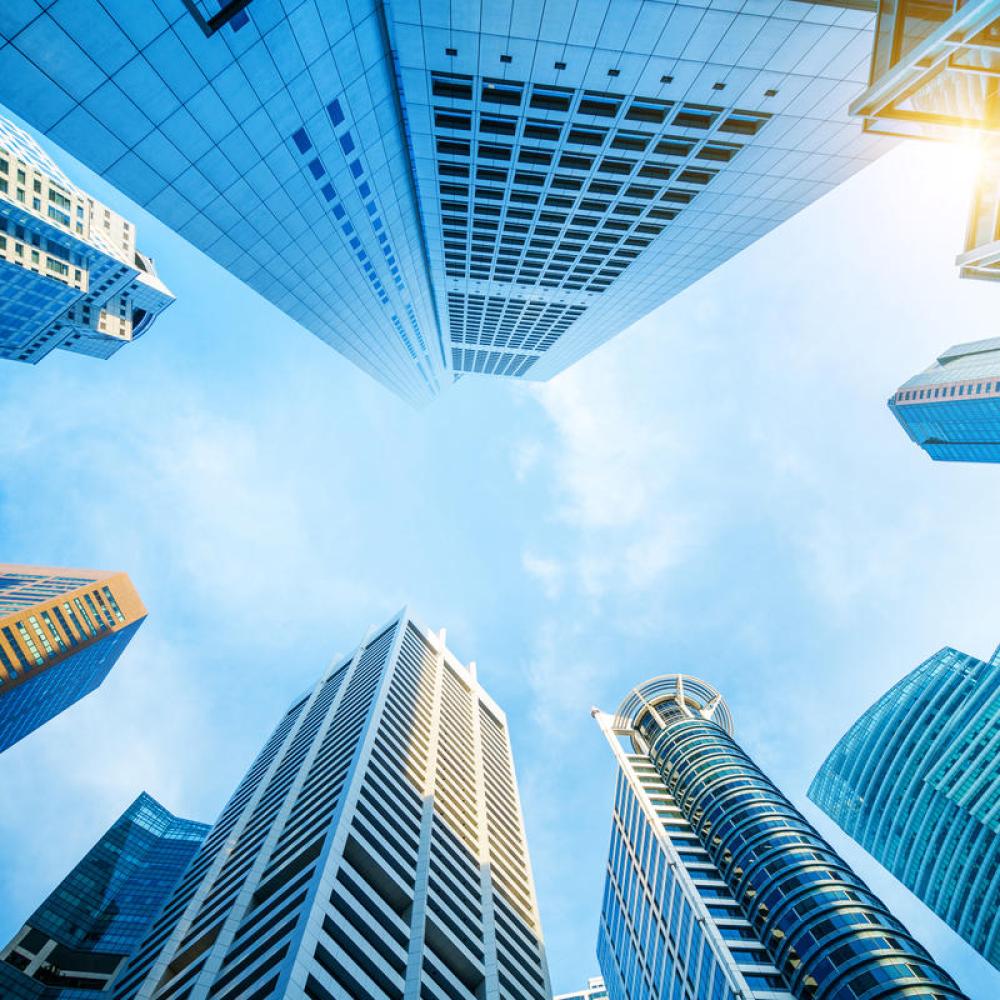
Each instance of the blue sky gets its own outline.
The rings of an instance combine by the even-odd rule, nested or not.
[[[547,385],[465,380],[424,411],[412,410],[73,161],[56,154],[73,179],[137,222],[139,240],[179,299],[144,339],[105,363],[57,351],[36,368],[7,363],[0,370],[0,548],[8,561],[127,570],[151,614],[103,688],[3,755],[0,771],[0,835],[8,862],[0,873],[0,939],[4,940],[142,788],[190,818],[212,820],[284,707],[333,658],[406,603],[464,659],[478,661],[481,680],[509,714],[554,987],[567,991],[598,971],[594,951],[614,774],[590,707],[614,708],[629,686],[661,672],[693,672],[723,690],[747,748],[977,1000],[1000,996],[1000,976],[810,806],[804,789],[836,738],[890,684],[944,644],[986,657],[999,641],[1000,480],[994,467],[934,464],[910,443],[884,406],[889,392],[952,343],[995,333],[996,287],[958,280],[951,261],[961,242],[972,157],[966,150],[915,143],[892,153]]]

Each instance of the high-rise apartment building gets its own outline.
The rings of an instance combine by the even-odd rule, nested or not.
[[[847,102],[864,84],[874,17],[860,2],[709,6],[702,0],[556,3],[420,4],[412,0],[337,2],[158,0],[136,5],[117,1],[43,8],[31,1],[5,13],[0,30],[0,100],[366,371],[411,400],[427,399],[463,374],[547,379],[719,265],[876,158],[891,140],[864,134],[846,115]]]
[[[589,977],[587,987],[583,990],[556,995],[555,1000],[608,1000],[608,995],[603,978],[599,977]]]
[[[125,573],[0,564],[0,751],[6,749],[99,686],[145,618],[146,609]]]
[[[954,346],[942,354],[932,366],[904,383],[888,401],[889,408],[912,440],[933,459],[941,461],[1000,462],[1000,337]]]
[[[129,954],[136,948],[209,830],[209,826],[174,816],[148,794],[142,793],[37,909],[0,954],[0,994],[7,1000],[80,1000],[105,990]]]
[[[384,628],[372,631],[352,654],[334,662],[314,687],[289,707],[229,801],[171,899],[113,989],[114,1000],[277,998],[401,1000],[546,1000],[551,996],[505,716],[477,682],[474,667],[464,667],[445,646],[443,636],[426,631],[404,612]]]
[[[999,970],[1000,966],[1000,673],[1000,649],[986,662],[946,646],[901,680],[864,713],[838,743],[816,775],[808,796],[844,830]]]
[[[123,345],[139,338],[174,299],[157,276],[151,260],[137,249],[133,225],[77,188],[28,134],[0,116],[0,358],[35,363],[56,348],[107,359]]]
[[[611,1000],[692,1000],[755,1000],[902,1000],[907,997],[962,998],[959,988],[754,763],[734,739],[732,714],[720,695],[706,683],[688,676],[670,675],[651,680],[633,689],[613,716],[593,710],[619,764],[611,843],[599,933],[598,956]]]

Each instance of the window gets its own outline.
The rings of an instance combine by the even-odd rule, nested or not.
[[[582,145],[599,146],[603,144],[607,136],[607,130],[601,129],[578,126],[571,129],[568,138],[568,142]]]
[[[57,259],[50,257],[46,257],[46,266],[48,270],[61,275],[67,276],[69,272],[69,267],[63,262]]]
[[[645,165],[640,169],[639,173],[641,177],[662,180],[666,180],[670,178],[674,169],[668,166],[650,163]]]
[[[616,134],[612,143],[613,148],[640,152],[644,152],[650,141],[650,137],[641,133],[635,132],[625,132],[623,131]]]
[[[655,148],[655,152],[660,155],[678,157],[685,157],[689,155],[694,147],[694,142],[680,137],[666,137],[659,142]]]
[[[71,202],[69,198],[54,189],[50,188],[48,194],[48,200],[67,210],[71,209]],[[82,207],[78,207],[78,215],[82,217]],[[126,222],[125,227],[127,231],[128,226]]]
[[[701,159],[724,162],[730,161],[733,157],[742,147],[739,145],[731,143],[713,142],[706,142],[697,153],[697,158]]]
[[[636,164],[635,161],[622,158],[605,157],[601,162],[598,168],[600,172],[613,174],[626,175],[630,173]]]
[[[580,102],[579,107],[579,113],[603,117],[612,117],[616,116],[620,107],[620,99],[608,95],[586,94]]]
[[[570,169],[589,170],[592,166],[594,161],[593,157],[570,154],[563,154],[559,161],[560,168]]]
[[[502,116],[492,116],[482,115],[480,122],[480,132],[512,136],[516,133],[517,119],[512,117]]]
[[[500,80],[484,79],[481,95],[482,101],[492,103],[515,106],[519,106],[522,102],[523,84]]]
[[[743,111],[734,111],[719,127],[720,131],[751,135],[756,134],[769,118],[769,114]]]
[[[673,106],[673,102],[667,101],[657,101],[650,99],[642,99],[636,98],[632,102],[625,116],[629,120],[662,124],[666,117],[668,110]]]
[[[436,96],[460,100],[472,101],[472,94],[471,77],[448,74],[434,75],[432,82],[432,92]]]
[[[570,98],[574,91],[559,87],[548,87],[536,85],[533,89],[530,101],[530,107],[538,109],[560,111],[564,112],[569,110],[570,104]]]
[[[560,139],[561,130],[558,126],[550,124],[545,124],[529,121],[524,128],[524,137],[556,142]]]

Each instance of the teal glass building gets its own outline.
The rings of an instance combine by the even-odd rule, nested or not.
[[[940,356],[934,364],[902,385],[888,401],[889,408],[911,439],[936,461],[1000,462],[1000,337],[953,346]]]
[[[955,1000],[964,996],[947,974],[752,761],[733,738],[733,717],[720,695],[706,683],[688,676],[666,675],[649,681],[630,691],[614,716],[594,711],[619,766],[610,849],[598,939],[598,956],[610,1000],[887,1000]]]
[[[71,3],[19,0],[0,16],[0,100],[364,370],[413,402],[429,399],[460,376],[548,379],[779,225],[880,155],[893,140],[861,133],[844,109],[865,83],[875,15],[864,1],[733,4],[665,0],[422,4],[411,0],[257,0],[221,4],[215,0],[75,0]]]
[[[80,1000],[105,990],[129,954],[135,949],[208,832],[209,826],[174,816],[148,794],[142,793],[37,909],[0,955],[0,995],[9,1000]]]
[[[1000,649],[987,662],[946,646],[902,679],[865,712],[837,744],[811,783],[809,798],[995,967],[1000,969]]]

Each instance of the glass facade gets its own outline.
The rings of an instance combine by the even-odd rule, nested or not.
[[[0,751],[6,749],[100,686],[147,615],[145,608],[126,574],[0,564]]]
[[[1000,462],[1000,337],[954,346],[942,354],[932,366],[903,384],[888,401],[888,407],[910,437],[935,461]]]
[[[986,662],[946,646],[901,680],[860,717],[831,752],[810,787],[809,797],[841,827],[993,965],[1000,969],[1000,682],[1000,649]]]
[[[53,8],[29,0],[4,13],[0,27],[0,99],[299,322],[406,398],[421,402],[463,374],[547,379],[744,248],[876,158],[891,141],[862,134],[846,115],[847,101],[864,84],[874,13],[824,4],[710,5],[703,0],[553,3],[421,4],[411,0],[257,0],[245,5],[169,1],[85,0]]]
[[[13,1000],[76,1000],[104,990],[128,954],[136,947],[206,835],[209,826],[173,816],[145,792],[138,797],[34,913],[0,955],[0,994]]]
[[[112,987],[114,1000],[183,998],[325,1000],[547,1000],[551,995],[505,716],[476,681],[474,670],[461,665],[445,647],[443,636],[425,630],[405,612],[381,630],[372,630],[352,655],[338,661],[284,715],[236,790],[149,935]]]
[[[74,186],[32,137],[0,116],[0,358],[36,363],[56,347],[104,359],[146,332],[154,318],[174,300],[158,278],[151,260],[136,249],[134,226]]]
[[[613,817],[611,846],[598,940],[598,956],[611,1000],[724,1000],[760,998],[779,1000],[900,1000],[911,997],[957,1000],[964,996],[948,976],[759,769],[734,740],[732,718],[721,696],[701,680],[668,674],[633,689],[614,716],[594,711],[616,757],[619,773]]]

